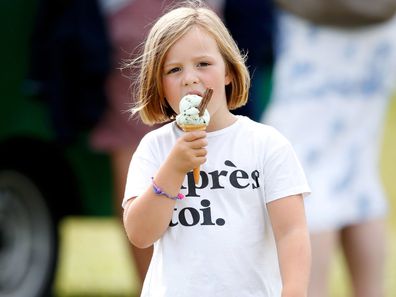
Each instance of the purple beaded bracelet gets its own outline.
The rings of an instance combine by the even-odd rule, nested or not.
[[[155,184],[154,179],[152,176],[152,184],[154,193],[158,195],[164,195],[164,196],[173,200],[181,200],[185,198],[186,197],[182,194],[180,193],[176,195],[178,196],[172,196],[163,191],[162,190],[162,189]]]

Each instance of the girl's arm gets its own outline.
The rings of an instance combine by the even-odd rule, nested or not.
[[[307,292],[309,279],[311,259],[309,234],[306,222],[303,199],[302,195],[293,195],[273,201],[267,204],[268,211],[271,221],[276,242],[283,287],[281,297],[307,297]]]
[[[129,200],[125,207],[123,219],[126,232],[130,241],[136,246],[140,248],[145,248],[150,246],[161,237],[168,227],[171,220],[176,201],[161,195],[155,194],[151,184],[142,195]],[[186,174],[191,170],[203,164],[206,160],[206,149],[204,148],[207,144],[205,131],[196,131],[183,134],[177,141],[167,158],[154,177],[155,184],[168,194],[175,197],[179,192]]]

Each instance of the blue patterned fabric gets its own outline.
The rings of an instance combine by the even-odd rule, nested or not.
[[[261,120],[280,130],[293,144],[307,174],[312,190],[312,196],[306,200],[306,207],[308,222],[312,231],[332,230],[373,218],[386,215],[387,203],[383,192],[379,170],[379,161],[383,126],[386,110],[396,83],[396,18],[379,25],[347,30],[314,25],[301,19],[281,11],[277,17],[277,35],[273,93],[270,106]]]

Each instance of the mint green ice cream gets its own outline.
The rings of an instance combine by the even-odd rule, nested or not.
[[[190,94],[185,96],[181,100],[179,104],[179,109],[180,113],[176,117],[176,121],[179,126],[186,125],[208,125],[210,120],[210,115],[207,109],[205,109],[204,113],[200,118],[199,111],[198,107],[203,97],[194,94]]]

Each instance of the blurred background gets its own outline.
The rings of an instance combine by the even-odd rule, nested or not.
[[[113,199],[115,189],[111,157],[107,152],[94,149],[90,141],[90,135],[108,107],[104,82],[114,67],[111,61],[112,42],[102,12],[104,5],[108,11],[122,6],[125,1],[103,1],[101,8],[97,1],[59,1],[16,0],[0,2],[1,31],[0,70],[0,297],[79,296],[137,296],[140,284],[138,275]],[[394,97],[388,110],[381,160],[381,167],[383,179],[390,203],[388,252],[389,258],[386,277],[387,297],[396,295],[396,230],[396,97]],[[332,271],[332,297],[348,296],[348,282],[341,256],[334,263]],[[270,71],[264,71],[265,90],[259,90],[264,96],[259,108],[264,108],[270,87]],[[219,7],[222,1],[212,1],[214,6]],[[271,63],[270,59],[265,61],[267,66]]]

